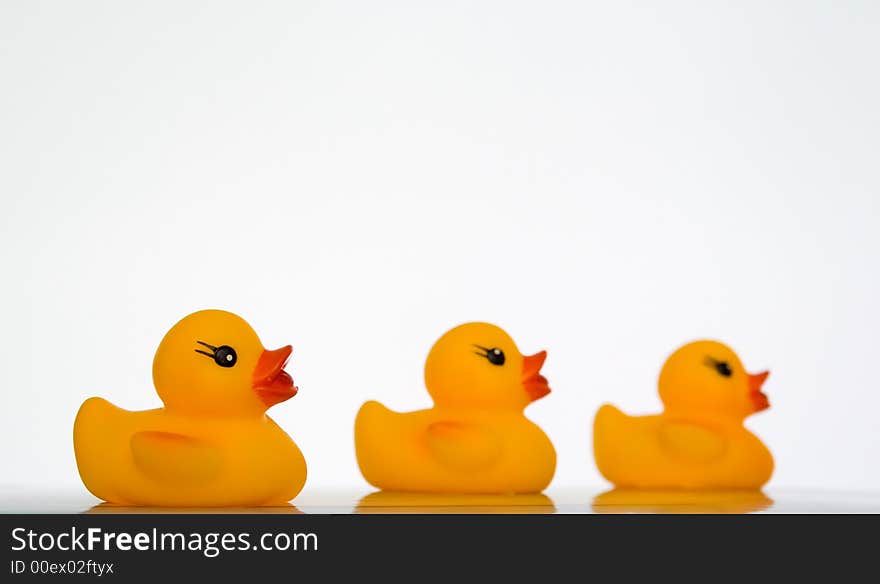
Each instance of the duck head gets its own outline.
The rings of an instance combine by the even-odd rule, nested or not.
[[[519,410],[550,392],[549,382],[539,373],[546,358],[545,350],[530,356],[523,356],[509,335],[499,327],[485,323],[467,323],[452,329],[442,336],[433,346],[428,356],[425,367],[425,381],[427,389],[438,406],[488,408]]]
[[[234,314],[219,310],[204,310],[189,315],[174,325],[161,341],[153,362],[153,380],[158,393],[167,409],[192,414],[235,415],[262,414],[271,406],[293,397],[297,391],[292,379],[284,368],[293,350],[289,345],[275,350],[265,349],[254,331],[246,321]]]
[[[761,391],[764,382],[770,373],[766,371],[754,375],[746,371],[736,353],[724,344],[713,341],[696,341],[681,347],[668,358],[661,371],[658,384],[660,396],[668,412],[712,415],[743,419],[750,415],[769,408],[769,398]]]

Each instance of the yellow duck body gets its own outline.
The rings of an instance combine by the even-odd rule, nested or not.
[[[612,405],[604,405],[598,410],[594,423],[593,443],[596,463],[603,476],[619,488],[660,489],[758,489],[771,478],[774,466],[772,455],[760,439],[742,425],[746,416],[769,407],[769,402],[760,389],[768,373],[752,375],[745,372],[737,356],[727,346],[711,341],[700,341],[682,347],[669,358],[660,376],[660,393],[666,409],[660,415],[628,416]]]
[[[80,476],[88,490],[101,499],[117,504],[180,507],[197,506],[202,507],[280,505],[295,497],[303,487],[307,473],[305,460],[295,442],[264,413],[267,408],[294,395],[297,390],[283,368],[291,352],[290,347],[266,352],[247,323],[231,313],[212,310],[198,312],[183,319],[164,338],[154,361],[154,381],[166,407],[144,411],[126,411],[97,396],[89,399],[81,407],[74,423],[74,447]]]
[[[596,461],[603,475],[618,487],[651,488],[707,488],[750,489],[759,488],[770,479],[773,469],[773,456],[759,438],[735,422],[712,421],[674,417],[666,414],[636,417],[627,415],[611,405],[604,405],[597,414],[595,424]]]
[[[473,411],[440,407],[406,413],[397,413],[373,400],[363,405],[357,417],[355,429],[358,459],[363,475],[369,483],[383,490],[448,493],[538,493],[551,482],[555,469],[555,451],[549,439],[539,427],[520,414]]]
[[[524,406],[549,392],[547,381],[538,373],[547,353],[526,357],[521,355],[510,337],[499,328],[483,323],[469,323],[449,331],[433,347],[426,363],[425,382],[436,403],[434,408],[399,414],[374,401],[365,402],[358,413],[355,424],[356,453],[362,474],[369,483],[383,490],[419,492],[485,494],[538,493],[548,486],[555,472],[556,452],[545,432],[523,415]]]

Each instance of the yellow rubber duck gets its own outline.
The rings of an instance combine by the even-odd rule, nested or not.
[[[546,352],[524,357],[506,332],[490,323],[468,323],[450,330],[437,341],[429,353],[425,367],[425,384],[435,403],[434,408],[407,413],[395,413],[375,401],[366,402],[358,413],[355,424],[356,453],[361,472],[370,484],[383,490],[416,492],[492,494],[538,493],[548,486],[555,472],[556,454],[552,443],[540,428],[525,417],[523,411],[526,406],[551,392],[547,381],[539,372],[546,358]]]
[[[746,372],[739,358],[729,347],[715,341],[698,341],[683,346],[670,356],[661,371],[658,384],[660,396],[665,408],[661,415],[630,417],[611,405],[604,405],[598,410],[594,424],[594,452],[597,465],[603,476],[618,487],[650,489],[678,488],[689,489],[758,489],[770,479],[774,465],[771,453],[756,436],[743,427],[744,418],[769,407],[768,397],[760,390],[769,373],[750,374]]]
[[[122,505],[177,507],[236,507],[284,504],[298,494],[306,481],[306,462],[296,443],[265,414],[267,409],[294,396],[298,390],[284,368],[293,349],[289,345],[277,350],[265,350],[253,329],[242,318],[222,310],[205,310],[190,314],[175,325],[162,339],[153,361],[153,381],[165,407],[146,411],[128,412],[96,396],[82,403],[74,424],[74,446],[79,473],[87,489],[102,500]]]

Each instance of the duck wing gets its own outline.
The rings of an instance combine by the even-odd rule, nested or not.
[[[186,484],[206,483],[219,475],[223,465],[222,449],[203,440],[181,434],[161,431],[142,431],[133,434],[130,440],[130,446],[135,466],[146,475],[158,481]]]
[[[492,465],[500,458],[503,448],[502,441],[498,435],[488,427],[475,424],[447,421],[441,421],[430,424],[427,428],[427,447],[436,461],[449,468],[461,471],[473,471],[486,468]]]
[[[692,423],[682,422],[670,422],[661,425],[659,432],[659,444],[664,453],[672,458],[684,462],[702,464],[709,463],[722,457],[727,449],[727,441],[723,435],[707,427]]]

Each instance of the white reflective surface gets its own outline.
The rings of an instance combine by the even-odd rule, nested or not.
[[[768,489],[761,491],[704,492],[608,490],[594,487],[550,489],[545,493],[534,495],[445,495],[346,490],[307,489],[288,506],[247,508],[169,508],[121,507],[100,502],[85,491],[43,491],[0,486],[0,514],[25,513],[63,514],[68,513],[275,513],[292,514],[406,513],[415,514],[477,513],[484,514],[557,513],[561,514],[626,513],[797,513],[820,514],[853,513],[880,513],[880,493],[852,491],[827,491],[799,489]]]

